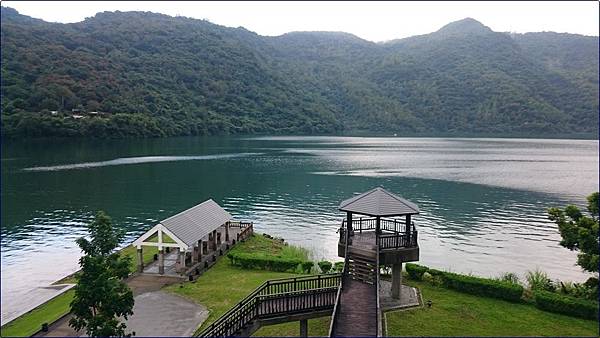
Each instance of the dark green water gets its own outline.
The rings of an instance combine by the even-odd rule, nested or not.
[[[83,227],[97,210],[106,210],[113,218],[116,225],[128,230],[128,242],[160,220],[211,197],[238,218],[255,222],[256,230],[284,237],[290,242],[310,247],[316,258],[335,259],[338,228],[342,217],[336,207],[341,200],[377,186],[382,186],[418,204],[422,212],[416,219],[421,249],[421,263],[439,268],[487,276],[510,270],[520,274],[539,267],[555,278],[578,281],[587,277],[575,265],[576,255],[558,245],[559,235],[555,225],[547,220],[545,210],[550,206],[562,206],[568,203],[582,204],[586,195],[598,189],[598,141],[580,140],[305,137],[223,138],[190,138],[145,140],[59,140],[3,143],[2,148],[2,314],[4,318],[35,299],[35,290],[77,269],[78,251],[73,240],[85,234]],[[29,283],[20,282],[24,276]]]

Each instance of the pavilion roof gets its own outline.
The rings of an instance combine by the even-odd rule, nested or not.
[[[339,204],[339,210],[376,217],[379,216],[396,216],[417,214],[419,213],[419,209],[417,205],[390,192],[380,187],[378,187],[371,190],[343,201]]]
[[[209,199],[195,206],[159,222],[161,224],[183,242],[190,246],[195,242],[202,238],[232,219],[230,214],[211,199]]]

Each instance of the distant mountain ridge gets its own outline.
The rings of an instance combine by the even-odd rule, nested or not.
[[[2,136],[57,136],[134,137],[234,133],[267,133],[290,134],[377,132],[417,135],[484,133],[488,134],[533,133],[540,135],[598,132],[598,37],[552,33],[509,34],[496,32],[470,17],[450,23],[433,33],[380,43],[369,42],[346,32],[291,32],[275,37],[264,37],[243,28],[227,28],[206,21],[146,12],[103,12],[76,24],[49,23],[22,15],[13,9],[2,6],[1,38],[2,42]]]

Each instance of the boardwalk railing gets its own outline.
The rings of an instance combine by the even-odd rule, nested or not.
[[[377,327],[377,337],[383,337],[382,326],[382,320],[381,316],[382,314],[380,300],[379,296],[380,292],[380,262],[379,255],[376,255],[376,286],[375,290],[376,290],[375,294],[376,300],[376,307],[377,315],[376,313]],[[375,234],[378,238],[377,243],[377,252],[379,252],[380,248],[379,234]]]
[[[343,236],[344,240],[343,242],[345,245],[345,257],[341,280],[337,291],[334,308],[332,314],[329,331],[329,337],[334,337],[335,330],[337,325],[337,320],[339,317],[339,313],[341,306],[341,297],[344,279],[347,277],[348,273],[349,258],[348,249],[348,233],[344,228],[340,228],[341,233],[340,236]]]
[[[243,299],[208,327],[199,335],[203,337],[225,337],[237,335],[248,325],[255,320],[266,319],[275,317],[330,309],[334,307],[337,292],[343,275],[339,274],[333,274],[317,275],[301,277],[270,280],[264,283]]]

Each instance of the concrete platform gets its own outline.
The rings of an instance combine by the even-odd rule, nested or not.
[[[128,332],[135,332],[135,336],[145,337],[192,336],[196,329],[205,321],[210,312],[203,306],[176,295],[162,291],[154,291],[145,293],[135,296],[135,304],[133,309],[134,315],[129,318],[126,322]]]
[[[391,297],[391,281],[380,280],[380,304],[383,311],[395,310],[416,307],[421,305],[421,299],[419,291],[416,288],[404,285],[401,286],[400,295],[400,299],[395,299]]]

